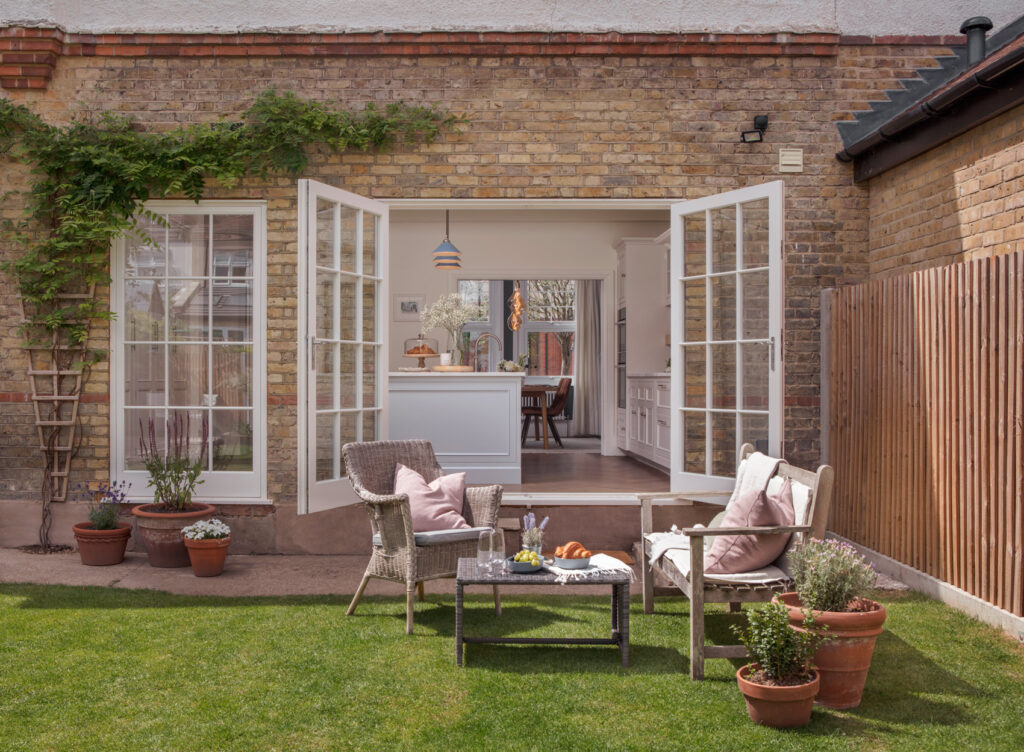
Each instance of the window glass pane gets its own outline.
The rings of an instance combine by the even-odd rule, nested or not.
[[[742,339],[766,339],[769,335],[769,271],[759,271],[741,274],[743,299],[743,326]]]
[[[528,290],[527,313],[529,321],[575,322],[575,280],[531,280],[527,284]]]
[[[768,229],[769,225],[768,202],[767,197],[741,204],[742,216],[743,242],[743,268],[763,267],[768,265]]]
[[[465,306],[478,306],[478,314],[470,320],[485,322],[489,321],[490,285],[489,280],[460,280],[458,284],[458,291]]]
[[[209,272],[209,217],[205,215],[178,215],[172,214],[167,216],[168,225],[167,236],[167,258],[168,276],[206,276]]]
[[[165,429],[165,411],[161,409],[126,409],[124,413],[125,437],[124,449],[125,457],[125,469],[132,470],[145,470],[139,439],[145,435],[147,447],[152,445],[154,439],[158,453],[163,454],[166,448]]]
[[[684,395],[683,404],[687,407],[706,407],[706,348],[702,345],[697,346],[688,346],[683,348],[684,361],[683,365],[684,385],[683,384]]]
[[[768,410],[769,404],[769,381],[770,369],[769,358],[770,352],[768,343],[741,344],[741,358],[743,393],[741,407],[745,409]]]
[[[251,381],[253,366],[251,345],[215,345],[211,347],[212,357],[213,396],[210,400],[211,406],[252,406],[252,385]]]
[[[712,407],[720,409],[736,408],[736,346],[733,344],[711,345],[712,363]]]
[[[363,274],[374,276],[381,276],[377,268],[378,256],[378,230],[380,218],[376,215],[363,211]]]
[[[169,339],[179,341],[207,340],[209,332],[209,282],[202,280],[177,280],[173,279],[166,282],[169,293]]]
[[[165,344],[144,344],[142,345],[128,345],[125,349],[125,406],[163,406],[165,402]]]
[[[727,275],[729,276],[711,278],[711,329],[712,339],[717,341],[726,340],[734,340],[736,336],[736,275]]]
[[[543,375],[556,376],[561,375],[572,376],[574,367],[574,348],[575,332],[538,332],[529,332],[527,341],[529,357],[528,373],[532,375]]]
[[[376,388],[377,384],[377,370],[376,366],[377,348],[373,346],[362,346],[363,357],[362,368],[362,407],[378,407]]]
[[[168,345],[168,380],[169,404],[173,406],[209,406],[213,400],[213,395],[208,394],[208,354],[209,346],[204,344],[194,345]]]
[[[741,414],[741,439],[740,443],[751,443],[757,451],[764,453],[768,453],[768,437],[769,423],[767,415],[757,415]]]
[[[736,206],[727,206],[711,210],[712,234],[711,261],[712,265],[711,272],[715,273],[732,271],[736,269]]]
[[[252,276],[254,232],[254,217],[250,215],[213,215],[211,219],[213,230],[213,253],[214,275],[241,278]],[[225,269],[224,273],[215,269]]]
[[[126,341],[159,341],[164,339],[164,303],[166,295],[166,283],[161,281],[139,280],[126,280],[124,284],[124,307],[125,337]]]
[[[706,278],[684,282],[684,341],[691,342],[703,342],[706,338],[706,322],[707,285]]]
[[[355,278],[343,275],[340,278],[340,307],[337,313],[339,326],[339,338],[345,340],[353,340],[357,338],[356,325],[356,309],[359,281]]]
[[[317,202],[316,253],[316,266],[332,269],[338,269],[337,247],[336,243],[335,204],[319,198]]]
[[[359,219],[359,210],[346,206],[340,206],[341,226],[340,269],[344,271],[353,272],[357,271],[356,259],[357,255],[356,238],[356,231]]]
[[[141,216],[137,218],[139,231],[126,232],[125,243],[126,250],[125,265],[125,274],[129,277],[142,277],[163,276],[165,272],[165,252],[167,229],[157,221]]]
[[[736,469],[736,415],[732,413],[712,413],[711,417],[712,425],[712,439],[711,443],[712,459],[712,474],[722,476],[734,476]]]
[[[339,424],[339,415],[335,413],[316,413],[316,482],[334,479],[334,460],[336,444],[336,435]]]
[[[371,410],[369,411],[364,411],[362,415],[362,441],[372,441],[378,439],[377,430],[379,415],[378,410]]]
[[[222,279],[213,281],[212,308],[212,326],[211,339],[215,341],[252,341],[251,323],[253,319],[252,281],[235,281]]]
[[[361,417],[359,412],[346,412],[339,415],[339,433],[334,452],[338,456],[339,468],[339,477],[344,477],[345,470],[342,466],[341,451],[341,447],[347,443],[358,441],[357,430]]]
[[[361,280],[362,290],[362,337],[363,341],[370,342],[376,341],[377,330],[376,323],[376,307],[378,291],[378,283],[368,279]]]
[[[206,456],[203,464],[206,471],[210,470],[210,449],[209,445],[210,431],[210,411],[203,409],[170,409],[167,414],[167,440],[171,452],[177,446],[181,447],[182,454],[192,460],[198,459],[203,449],[203,438],[205,433],[207,439]]]
[[[337,361],[340,345],[329,343],[315,345],[316,372],[315,399],[317,410],[336,408],[340,406],[336,392],[338,385],[334,375],[337,371]]]
[[[684,256],[683,261],[684,276],[692,276],[706,274],[706,220],[704,211],[683,217],[683,241],[684,247],[683,252]]]
[[[212,410],[211,434],[212,470],[240,472],[251,471],[253,467],[253,431],[251,410]]]
[[[683,451],[682,463],[684,472],[704,474],[706,469],[705,459],[706,455],[706,413],[685,411],[683,415]]]
[[[318,270],[316,274],[315,306],[316,316],[316,338],[321,339],[337,339],[335,328],[335,310],[334,287],[339,275],[337,273]]]
[[[356,399],[357,345],[346,344],[337,346],[340,354],[340,362],[338,382],[338,386],[340,393],[340,407],[347,408],[356,407]]]

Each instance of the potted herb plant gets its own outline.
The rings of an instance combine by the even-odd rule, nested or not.
[[[796,591],[776,596],[776,600],[787,607],[791,624],[799,628],[806,625],[806,612],[813,614],[814,623],[828,627],[829,637],[817,650],[814,661],[821,674],[821,688],[815,702],[828,707],[842,709],[855,707],[860,704],[877,636],[881,633],[886,616],[885,608],[879,603],[864,597],[874,585],[877,576],[870,564],[849,544],[833,540],[811,540],[790,554]]]
[[[542,556],[542,551],[543,533],[550,518],[546,517],[538,526],[533,511],[523,516],[523,523],[524,527],[522,535],[522,545],[524,549],[536,552],[538,556]]]
[[[819,674],[812,665],[811,660],[822,637],[820,630],[815,629],[813,619],[809,614],[803,630],[796,630],[790,625],[787,609],[778,603],[770,603],[748,612],[748,624],[746,628],[732,627],[755,661],[740,668],[736,674],[738,686],[745,699],[749,717],[756,723],[777,728],[790,728],[806,725],[810,720],[814,699],[820,684]]]
[[[230,527],[219,519],[201,520],[184,528],[182,532],[194,574],[199,577],[218,576],[223,572],[230,540]]]
[[[72,527],[83,566],[103,566],[119,564],[123,561],[127,543],[132,531],[131,522],[121,522],[120,517],[121,510],[131,484],[123,481],[112,484],[100,483],[95,491],[82,490],[82,494],[89,499],[88,521],[75,524]]]
[[[149,474],[148,486],[154,489],[154,502],[133,508],[142,540],[146,549],[150,565],[156,567],[188,567],[190,560],[182,538],[182,528],[202,519],[209,519],[216,511],[214,506],[193,501],[192,496],[196,486],[202,483],[200,476],[205,463],[208,443],[208,421],[204,415],[201,431],[201,444],[196,452],[191,451],[191,418],[177,413],[168,425],[167,452],[161,452],[156,437],[154,422],[150,420],[146,429],[140,432],[140,448],[144,464]]]

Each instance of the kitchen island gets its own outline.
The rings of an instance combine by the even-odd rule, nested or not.
[[[394,439],[425,439],[431,441],[439,462],[447,473],[465,471],[470,484],[521,484],[520,426],[521,422],[521,387],[525,373],[493,372],[391,372],[389,376],[389,438]]]

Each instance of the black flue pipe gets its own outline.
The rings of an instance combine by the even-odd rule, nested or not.
[[[966,35],[967,41],[968,65],[972,66],[984,59],[986,55],[986,33],[993,28],[993,22],[987,17],[979,16],[967,19],[960,27],[960,33]]]

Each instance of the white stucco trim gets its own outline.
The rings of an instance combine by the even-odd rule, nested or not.
[[[298,31],[302,32],[447,31],[710,32],[722,33],[827,32],[862,35],[908,34],[913,35],[955,35],[962,20],[981,13],[990,16],[998,29],[1020,14],[1019,0],[989,0],[981,5],[971,0],[745,0],[736,3],[719,0],[520,0],[512,4],[503,0],[437,0],[432,3],[412,3],[405,0],[273,0],[257,3],[246,0],[163,0],[159,2],[132,0],[0,0],[0,25],[58,26],[72,33],[147,32],[230,33],[260,31]]]

